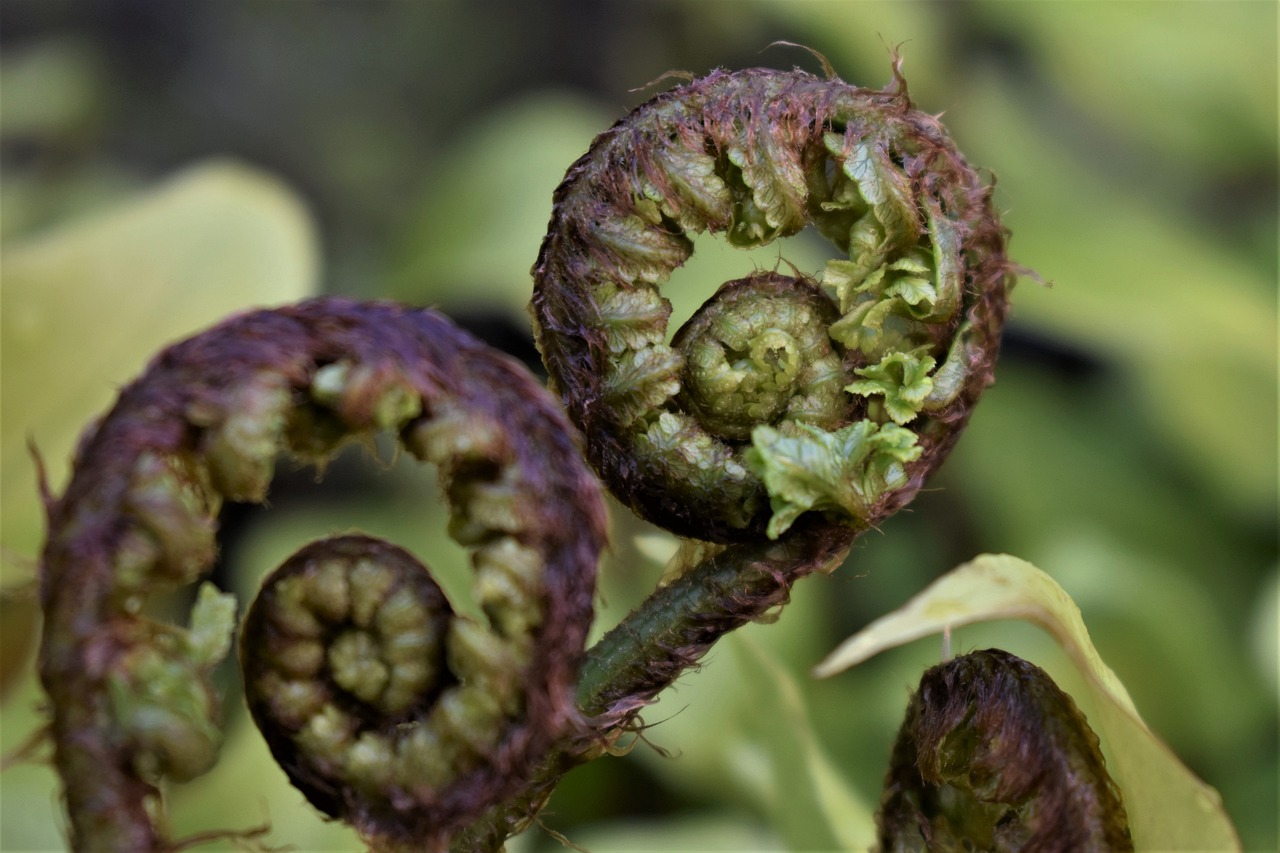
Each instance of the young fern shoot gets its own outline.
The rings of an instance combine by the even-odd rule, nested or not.
[[[898,69],[889,88],[876,92],[796,71],[717,72],[658,96],[603,133],[557,189],[551,224],[536,265],[533,307],[537,336],[555,388],[587,439],[588,456],[606,483],[633,511],[684,536],[720,543],[780,536],[806,511],[862,529],[905,504],[949,451],[992,373],[1012,275],[989,187],[961,156],[937,120],[913,107]],[[814,277],[758,273],[727,284],[667,343],[670,306],[659,287],[693,252],[690,235],[705,231],[724,234],[732,245],[752,247],[795,233],[811,224],[843,254]]]
[[[187,629],[144,616],[145,597],[200,577],[212,566],[217,508],[222,500],[264,500],[277,455],[324,458],[345,440],[385,429],[396,433],[408,451],[438,465],[450,505],[452,536],[474,549],[475,593],[487,623],[455,617],[424,567],[398,548],[364,537],[341,537],[308,545],[271,576],[249,614],[241,642],[247,701],[276,758],[315,807],[352,824],[380,849],[439,849],[487,808],[518,793],[551,746],[586,731],[573,697],[576,675],[592,613],[594,578],[605,527],[602,500],[557,406],[521,366],[489,349],[432,312],[330,298],[238,317],[163,352],[81,444],[71,484],[49,510],[50,533],[42,558],[43,643],[40,672],[51,703],[55,762],[64,783],[73,847],[85,850],[167,850],[159,784],[195,777],[217,760],[217,700],[207,675],[229,646],[232,603],[206,586]]]
[[[1105,765],[1098,738],[1070,696],[1061,690],[1042,669],[1005,651],[988,648],[947,661],[925,672],[909,705],[894,747],[878,819],[880,849],[888,853],[945,849],[1019,850],[1028,853],[1069,853],[1073,851],[1133,851],[1125,805]]]
[[[896,62],[892,83],[879,91],[797,71],[718,71],[654,97],[598,137],[556,190],[550,227],[534,269],[534,329],[555,390],[585,437],[587,456],[610,490],[636,513],[687,538],[729,544],[658,592],[589,653],[580,693],[585,708],[615,721],[635,712],[699,658],[719,636],[784,604],[796,579],[839,564],[855,537],[908,503],[954,445],[982,391],[991,383],[1014,270],[1005,253],[1006,234],[992,206],[992,189],[962,157],[936,118],[914,108]],[[726,284],[666,343],[670,304],[660,286],[693,253],[691,234],[709,230],[747,248],[795,233],[811,224],[844,254],[814,277],[760,272]]]

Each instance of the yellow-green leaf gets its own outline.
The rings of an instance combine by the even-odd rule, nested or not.
[[[789,672],[765,647],[746,634],[735,635],[731,644],[741,662],[740,672],[753,698],[750,717],[757,742],[763,745],[771,783],[768,799],[773,825],[792,850],[827,849],[852,851],[870,849],[875,837],[873,810],[846,783],[817,740],[800,689]]]
[[[902,465],[917,458],[923,450],[916,443],[916,434],[896,424],[879,424],[865,419],[829,433],[801,422],[786,432],[767,426],[757,426],[752,433],[753,446],[746,453],[746,462],[765,484],[773,512],[767,531],[770,538],[775,538],[787,530],[798,516],[809,510],[836,510],[856,522],[864,519],[872,505],[889,490],[900,487],[907,479]]]
[[[196,166],[119,206],[6,246],[0,269],[4,284],[0,305],[0,378],[6,399],[1,415],[4,511],[0,539],[7,554],[34,555],[43,529],[34,463],[27,449],[28,438],[40,449],[53,489],[60,490],[77,435],[92,418],[108,407],[118,388],[139,373],[157,349],[241,309],[299,299],[316,289],[318,255],[313,222],[297,198],[271,176],[227,161]]]

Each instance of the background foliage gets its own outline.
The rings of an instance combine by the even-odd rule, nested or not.
[[[807,671],[840,640],[980,551],[1013,552],[1051,573],[1079,603],[1097,646],[1148,721],[1195,771],[1221,791],[1247,848],[1276,849],[1277,839],[1277,6],[1266,2],[1180,3],[512,2],[214,2],[10,0],[0,7],[0,188],[3,480],[0,748],[9,751],[37,726],[30,579],[41,532],[28,437],[39,446],[60,489],[75,434],[160,345],[237,309],[322,291],[438,304],[496,343],[528,359],[528,276],[557,181],[594,135],[653,91],[635,89],[671,69],[818,64],[801,50],[764,46],[783,38],[823,51],[845,80],[878,88],[889,79],[889,46],[901,44],[913,98],[944,117],[968,157],[996,171],[1015,258],[1054,283],[1020,285],[999,378],[933,490],[860,544],[836,575],[804,581],[779,620],[725,646],[649,713],[647,739],[679,756],[672,760],[645,745],[571,774],[546,820],[592,850],[830,848],[846,829],[825,818],[857,799],[873,801],[909,689],[939,653],[933,641],[906,647],[824,682]],[[247,596],[271,565],[311,536],[358,526],[417,550],[448,573],[461,565],[431,504],[429,473],[367,462],[345,457],[317,488],[312,471],[281,471],[269,512],[227,511],[220,582]],[[207,777],[172,793],[178,833],[272,821],[274,838],[307,849],[349,849],[352,837],[306,810],[247,723],[230,672],[224,761]],[[0,776],[0,849],[60,848],[54,780],[46,766],[16,765]],[[617,512],[599,625],[606,626],[650,588],[674,542]],[[743,257],[705,239],[673,289],[679,317],[721,280],[779,261],[777,247]],[[1033,628],[1002,623],[960,630],[953,642],[962,649],[1000,645],[1055,669],[1052,645]],[[781,247],[784,260],[817,270],[827,247],[803,234]],[[532,832],[524,849],[556,849],[556,841]]]

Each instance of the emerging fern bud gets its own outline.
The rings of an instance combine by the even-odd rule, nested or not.
[[[1125,810],[1119,793],[1106,770],[1097,738],[1072,700],[1041,669],[1004,651],[992,649],[960,657],[926,671],[910,704],[896,742],[878,820],[882,851],[989,850],[1034,853],[1132,850]]]

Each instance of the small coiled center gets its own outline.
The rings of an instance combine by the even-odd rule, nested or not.
[[[675,334],[672,344],[686,356],[679,401],[683,408],[696,416],[707,431],[726,440],[746,441],[755,426],[792,419],[831,429],[848,419],[849,399],[843,392],[842,358],[825,331],[838,316],[835,305],[811,282],[771,273],[758,273],[726,284]]]
[[[399,716],[430,700],[439,689],[436,684],[445,668],[444,649],[449,610],[443,594],[422,567],[405,552],[364,537],[346,536],[313,543],[279,569],[252,611],[246,630],[266,642],[266,658],[252,667],[251,682],[275,717],[291,728],[306,732],[332,697],[324,684],[326,675],[343,692],[380,713]],[[378,561],[363,556],[367,549]]]

